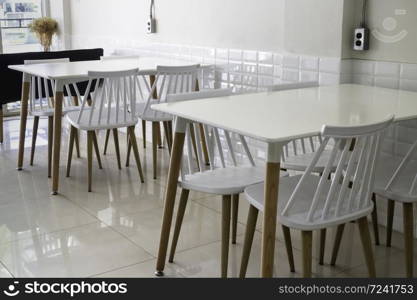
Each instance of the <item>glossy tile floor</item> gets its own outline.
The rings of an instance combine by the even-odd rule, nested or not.
[[[47,178],[47,141],[46,122],[42,120],[40,126],[34,166],[30,168],[28,161],[30,151],[32,119],[28,124],[25,158],[25,169],[21,172],[15,171],[18,140],[18,119],[12,119],[5,122],[5,142],[0,147],[0,277],[153,277],[155,266],[163,207],[163,198],[168,162],[167,149],[159,149],[159,180],[152,180],[151,153],[150,144],[145,151],[141,146],[141,157],[146,176],[146,183],[140,184],[136,167],[117,169],[112,138],[109,147],[109,154],[103,157],[104,171],[94,164],[93,193],[87,193],[87,176],[85,147],[82,148],[82,158],[73,160],[72,177],[65,178],[67,132],[64,133],[62,150],[60,196],[50,196],[50,182]],[[165,274],[170,277],[218,277],[220,268],[220,232],[221,227],[220,198],[206,194],[192,193],[185,217],[175,262],[167,265]],[[313,261],[313,272],[315,277],[363,277],[367,275],[357,230],[354,224],[349,224],[346,229],[336,267],[330,267],[329,263],[334,230],[328,230],[325,266],[319,266],[317,260]],[[375,247],[376,264],[378,276],[402,277],[404,273],[402,234],[394,233],[392,249],[381,246]],[[300,277],[301,257],[299,233],[293,231],[293,241],[297,273],[290,273],[280,229],[278,231],[276,245],[276,258],[275,275],[282,277]],[[238,237],[238,244],[230,247],[229,277],[238,277],[243,238],[248,206],[243,196],[240,202]],[[261,225],[259,221],[247,276],[255,277],[259,276]],[[126,155],[125,136],[120,135],[122,160]],[[314,255],[316,260],[318,252],[318,237],[314,235]],[[98,144],[103,148],[103,134]],[[85,146],[85,138],[83,134],[81,146]],[[381,227],[381,238],[383,239],[385,230]]]

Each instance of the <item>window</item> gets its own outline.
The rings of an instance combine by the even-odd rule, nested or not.
[[[42,0],[0,0],[0,19],[1,35],[2,49],[3,53],[11,53],[31,51],[40,51],[40,46],[34,34],[29,31],[28,26],[34,18],[38,18],[42,16]]]
[[[43,16],[43,2],[46,0],[0,0],[0,53],[10,53],[34,51],[40,51],[41,48],[35,35],[29,31],[28,26],[34,18],[38,18]],[[15,102],[5,105],[4,110],[5,115],[9,115],[18,112],[20,108],[20,102]]]

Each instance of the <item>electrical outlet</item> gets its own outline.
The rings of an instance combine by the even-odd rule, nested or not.
[[[356,28],[354,32],[354,39],[353,49],[357,51],[362,51],[369,50],[369,46],[370,30],[367,28]]]
[[[147,22],[147,33],[149,34],[156,33],[156,19],[152,18],[149,18]]]

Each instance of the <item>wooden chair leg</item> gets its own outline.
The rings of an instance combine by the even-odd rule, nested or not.
[[[158,131],[159,129],[158,124],[160,123],[156,122],[152,122],[152,140],[153,158],[153,179],[157,179],[157,157],[158,139]]]
[[[77,133],[77,129],[72,126],[71,126],[70,130],[69,145],[68,153],[67,166],[66,177],[70,177],[70,173],[72,160],[73,151],[75,139],[75,137]]]
[[[326,235],[327,231],[326,228],[320,230],[320,252],[319,261],[319,265],[323,265],[324,263],[325,247],[326,239]]]
[[[340,247],[344,229],[345,228],[345,224],[339,224],[337,228],[335,239],[333,247],[331,259],[331,263],[329,263],[333,266],[335,266],[339,249]]]
[[[173,262],[178,241],[181,229],[184,216],[188,200],[189,194],[189,190],[183,189],[182,188],[180,199],[177,215],[176,220],[171,247],[169,259],[169,262]]]
[[[258,216],[258,209],[251,205],[250,206],[247,221],[246,230],[245,234],[242,254],[241,261],[240,273],[239,277],[241,278],[245,278],[250,255],[253,242],[254,232],[255,234],[257,220]]]
[[[53,132],[54,124],[53,117],[51,116],[49,117],[48,118],[48,178],[51,178],[52,172],[52,160],[53,142]]]
[[[92,131],[93,144],[96,156],[98,161],[99,169],[103,169],[101,160],[100,153],[98,145],[97,136],[95,131]]]
[[[88,171],[88,192],[91,192],[92,190],[92,161],[93,149],[94,131],[88,131],[87,136],[87,151]]]
[[[109,129],[107,130],[106,131],[105,143],[104,148],[103,155],[106,155],[107,153],[108,144],[110,135],[110,131],[112,130]]]
[[[376,275],[375,264],[372,246],[369,229],[368,226],[368,221],[366,217],[362,218],[358,220],[359,231],[365,257],[367,267],[369,275],[370,278],[374,278]]]
[[[221,245],[222,243],[221,256],[221,278],[227,278],[228,270],[228,260],[229,250],[230,234],[231,200],[231,195],[224,195],[222,201],[222,238]]]
[[[0,104],[0,143],[3,143],[4,139],[3,132],[3,111],[2,104]]]
[[[172,143],[171,138],[169,132],[168,122],[163,122],[164,131],[166,140],[168,147],[169,154],[171,154]]]
[[[142,120],[142,134],[143,144],[143,148],[146,149],[146,121],[144,120]]]
[[[81,158],[80,149],[80,142],[79,133],[77,129],[76,130],[75,139],[75,143],[77,158]]]
[[[33,166],[34,161],[34,157],[35,153],[37,136],[38,131],[39,121],[40,117],[35,116],[34,119],[33,125],[32,140],[31,150],[30,161],[30,165]]]
[[[303,269],[302,267],[303,277],[306,278],[311,278],[312,274],[312,231],[301,231],[302,239],[302,261]]]
[[[119,170],[121,170],[121,162],[120,153],[119,142],[118,133],[118,129],[114,128],[116,129],[111,130],[113,131],[113,135],[115,148],[117,160]]]
[[[156,128],[157,136],[157,144],[159,149],[162,149],[163,147],[163,143],[161,129],[160,124],[159,122],[155,122],[156,124],[157,130]]]
[[[238,221],[239,200],[239,194],[237,194],[232,196],[232,244],[236,244],[237,229]]]
[[[173,141],[173,127],[172,123],[174,122],[170,121],[166,123],[168,124],[168,126],[170,139],[171,143],[171,147],[172,147]]]
[[[378,245],[380,244],[379,236],[378,219],[377,211],[376,196],[374,192],[372,196],[372,201],[374,205],[374,208],[372,212],[372,219],[374,235],[375,240],[375,244]]]
[[[141,182],[144,183],[144,177],[141,164],[138,147],[136,139],[134,126],[128,128],[129,140],[132,146],[133,151],[135,159],[139,174]]]
[[[413,203],[403,203],[403,215],[404,237],[405,259],[406,271],[406,275],[409,279],[413,277],[413,255],[414,230]]]
[[[197,148],[196,138],[195,136],[194,125],[190,123],[189,125],[190,131],[190,135],[191,139],[195,157],[198,168],[201,168],[198,166],[200,166],[198,157]]]
[[[391,247],[391,242],[393,226],[393,221],[395,206],[395,201],[390,199],[388,200],[387,217],[387,226],[386,245],[387,247]]]
[[[129,167],[130,163],[130,157],[132,146],[129,136],[129,133],[127,136],[127,151],[126,162],[125,166],[128,167]]]
[[[291,272],[295,272],[295,267],[294,260],[292,243],[291,236],[290,228],[286,226],[282,225],[282,228],[287,254],[290,270]]]
[[[211,164],[210,163],[208,151],[208,146],[206,142],[205,134],[203,125],[201,124],[199,124],[199,127],[200,133],[203,152],[205,163],[207,165]]]

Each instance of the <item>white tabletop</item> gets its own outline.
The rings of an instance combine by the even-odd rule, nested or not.
[[[225,129],[266,142],[283,142],[298,138],[319,134],[323,125],[348,126],[364,125],[381,121],[394,113],[396,120],[403,120],[417,118],[417,93],[413,92],[350,84],[341,85],[252,94],[235,95],[235,96],[153,105],[153,109],[198,122]]]
[[[8,68],[32,75],[50,79],[70,79],[87,77],[88,71],[119,71],[137,68],[142,72],[150,75],[156,71],[156,67],[160,65],[167,66],[177,66],[199,64],[196,61],[173,59],[161,57],[137,57],[139,58],[125,59],[120,59],[84,61],[77,62],[61,63],[36,64],[32,65],[12,65]],[[201,65],[204,67],[208,67],[210,65]]]

